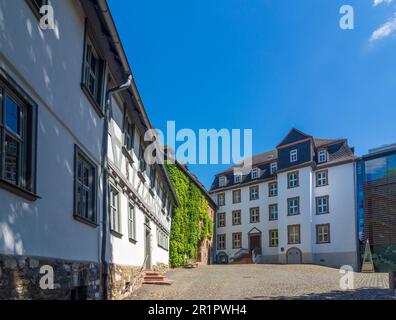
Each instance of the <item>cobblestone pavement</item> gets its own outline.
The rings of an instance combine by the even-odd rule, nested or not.
[[[143,300],[180,300],[184,299],[191,300],[218,300],[227,299],[234,300],[255,299],[259,300],[276,299],[313,299],[317,300],[328,299],[363,299],[367,300],[378,299],[396,299],[395,294],[389,290],[388,274],[370,274],[354,273],[354,280],[355,290],[341,291],[339,284],[342,274],[336,269],[310,265],[214,265],[212,266],[203,266],[193,269],[176,269],[168,272],[166,276],[175,282],[170,286],[161,286],[145,285],[136,291],[132,299]]]

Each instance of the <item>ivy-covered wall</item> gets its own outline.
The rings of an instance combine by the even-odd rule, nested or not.
[[[212,239],[213,233],[213,222],[208,212],[208,201],[205,195],[188,176],[173,163],[167,162],[167,169],[179,202],[179,206],[173,209],[172,218],[172,225],[170,239],[170,262],[171,266],[176,267],[186,264],[188,260],[197,258],[198,244],[200,240]]]

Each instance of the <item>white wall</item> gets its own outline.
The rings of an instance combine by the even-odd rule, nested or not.
[[[119,99],[115,98],[112,102],[113,117],[109,131],[109,159],[111,166],[118,171],[118,178],[124,180],[139,197],[142,201],[142,205],[154,215],[160,224],[169,234],[171,223],[170,219],[171,213],[166,210],[162,212],[161,194],[157,194],[157,190],[154,191],[154,196],[149,192],[150,186],[150,179],[149,174],[150,166],[147,166],[147,170],[144,174],[146,182],[138,176],[139,168],[139,162],[138,158],[139,150],[140,136],[138,130],[135,130],[134,148],[132,155],[134,162],[132,165],[122,152],[122,147],[124,142],[123,127],[123,113],[122,104]],[[122,238],[118,237],[111,234],[108,258],[113,263],[124,265],[141,266],[145,258],[145,226],[145,215],[138,205],[125,193],[121,195]],[[150,221],[151,233],[151,261],[153,265],[157,263],[169,264],[169,258],[168,251],[158,247],[157,234],[157,229],[158,225],[153,221]],[[128,205],[129,201],[135,203],[136,217],[136,242],[131,242],[128,238]]]
[[[38,105],[37,172],[37,194],[42,198],[34,202],[29,202],[0,188],[0,254],[18,254],[79,260],[98,261],[99,257],[98,239],[99,235],[99,228],[92,228],[73,219],[74,144],[78,144],[99,165],[102,123],[80,88],[84,37],[84,16],[76,1],[52,1],[55,10],[56,30],[41,31],[37,20],[24,0],[0,0],[0,64]],[[100,220],[100,206],[98,205],[98,220]],[[102,201],[99,193],[98,204]]]

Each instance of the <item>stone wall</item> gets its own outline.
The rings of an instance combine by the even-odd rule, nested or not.
[[[157,263],[159,264],[154,265],[152,268],[154,272],[159,272],[157,273],[165,274],[169,269],[169,265],[161,263]]]
[[[56,259],[32,257],[20,256],[10,256],[0,255],[0,300],[20,300],[24,299],[41,300],[57,300],[84,299],[93,300],[100,299],[100,274],[99,265],[95,263],[71,261]],[[53,273],[53,289],[41,289],[40,282],[49,275],[48,271],[40,275],[40,269],[46,266],[52,267]]]
[[[142,284],[144,276],[144,272],[141,271],[141,267],[125,266],[114,264],[110,264],[109,267],[108,290],[109,299],[114,300],[121,300],[129,297],[132,293],[134,291],[139,288]]]

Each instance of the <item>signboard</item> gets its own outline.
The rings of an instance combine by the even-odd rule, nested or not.
[[[369,240],[367,240],[364,254],[363,259],[361,271],[362,272],[370,273],[375,272],[374,267],[372,256],[371,249],[370,250]]]

